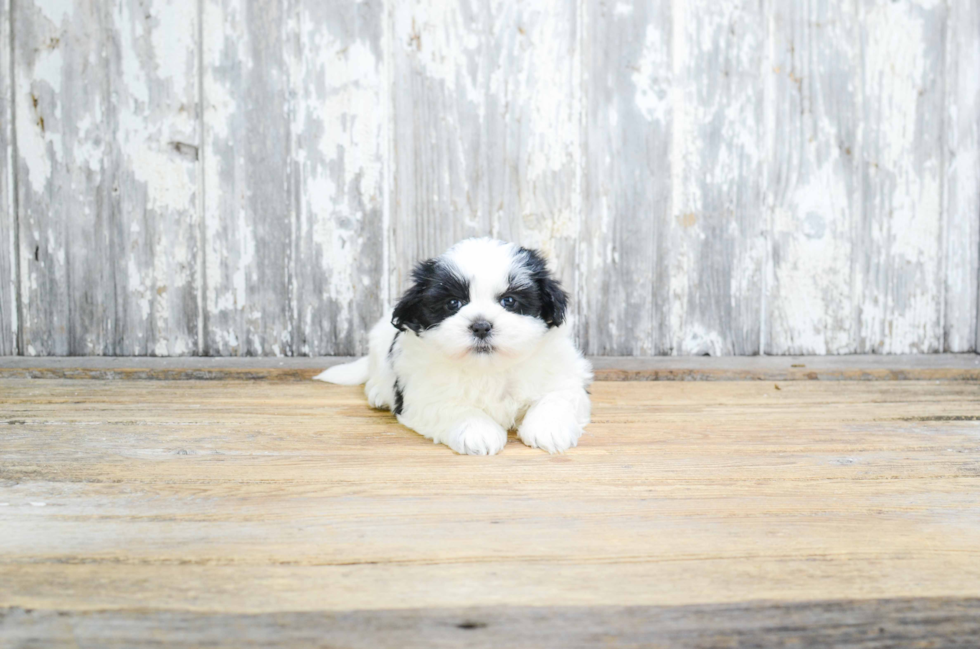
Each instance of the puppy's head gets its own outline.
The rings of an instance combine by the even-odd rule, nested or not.
[[[489,239],[471,239],[459,243],[440,257],[420,263],[413,272],[413,285],[404,295],[394,310],[392,324],[401,331],[411,331],[443,353],[454,358],[512,358],[522,356],[532,351],[549,329],[563,325],[568,297],[548,270],[542,256],[536,251]]]

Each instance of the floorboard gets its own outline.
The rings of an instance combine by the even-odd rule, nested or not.
[[[188,646],[232,649],[294,647],[369,647],[373,649],[499,649],[503,647],[533,647],[537,649],[565,649],[677,647],[705,648],[758,647],[824,649],[855,647],[866,649],[973,647],[980,634],[980,599],[912,599],[829,602],[727,604],[672,607],[509,607],[372,611],[239,614],[174,611],[55,612],[14,609],[0,612],[0,628],[7,632],[0,645],[29,649],[91,648],[106,649]]]
[[[360,389],[294,381],[119,381],[6,378],[0,389],[0,647],[142,645],[153,639],[160,646],[458,646],[462,636],[473,646],[654,646],[968,646],[976,637],[980,590],[980,385],[975,380],[600,382],[593,385],[594,421],[577,449],[552,457],[512,440],[498,457],[460,457],[398,425],[389,413],[369,409]]]

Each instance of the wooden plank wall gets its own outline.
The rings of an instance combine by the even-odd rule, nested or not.
[[[489,0],[75,0],[0,0],[0,355],[319,355],[363,353],[368,329],[404,288],[412,265],[466,236],[491,235],[543,248],[573,295],[578,339],[589,354],[805,354],[955,352],[976,350],[980,235],[980,7],[972,0],[635,0]]]
[[[214,355],[324,355],[363,351],[367,331],[382,311],[384,165],[383,110],[382,2],[374,0],[356,3],[342,0],[207,0],[203,7],[204,187],[203,353]]]
[[[16,238],[13,178],[13,115],[10,59],[11,47],[10,0],[0,0],[0,122],[0,198],[0,356],[17,354],[16,332],[18,331],[16,261]]]

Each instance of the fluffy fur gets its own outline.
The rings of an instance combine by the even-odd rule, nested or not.
[[[381,320],[370,332],[369,356],[350,364],[332,367],[315,378],[328,382],[349,385],[366,382],[366,394],[372,407],[390,409],[403,425],[462,454],[485,455],[500,453],[507,441],[507,431],[515,428],[524,444],[556,454],[575,446],[589,420],[591,407],[587,389],[592,377],[590,365],[574,346],[565,323],[567,296],[549,272],[539,252],[484,238],[462,241],[440,257],[420,263],[413,273],[414,282],[389,316]]]

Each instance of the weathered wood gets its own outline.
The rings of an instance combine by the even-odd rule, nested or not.
[[[669,316],[672,354],[759,354],[767,225],[764,206],[765,177],[764,66],[767,60],[767,20],[761,4],[750,0],[699,0],[672,2],[671,61],[674,74],[671,107],[672,128],[670,158],[671,187],[668,272],[671,301]]]
[[[17,2],[14,14],[15,124],[17,147],[17,180],[20,238],[23,353],[30,355],[112,354],[115,325],[111,213],[114,185],[111,164],[112,137],[107,117],[111,109],[107,38],[109,13],[104,3],[90,0],[68,3],[28,0]]]
[[[768,314],[770,330],[767,350],[772,353],[935,352],[947,349],[966,351],[974,349],[977,282],[978,212],[975,153],[977,148],[976,64],[970,56],[977,40],[966,3],[952,3],[961,20],[937,3],[860,2],[856,6],[846,3],[775,3],[774,42],[775,115],[769,130],[776,151],[768,188],[774,193],[772,284]],[[950,162],[961,147],[965,156],[962,172]],[[961,24],[947,33],[947,20]],[[944,130],[942,106],[950,113]],[[963,65],[965,77],[951,80]],[[956,104],[964,102],[966,110],[960,114]]]
[[[969,354],[808,356],[772,357],[591,357],[597,381],[670,381],[733,380],[782,381],[793,380],[920,380],[971,381],[980,380],[980,356]],[[81,357],[64,358],[0,357],[0,378],[142,380],[252,380],[305,381],[330,366],[353,359],[345,357],[263,358],[143,358]]]
[[[17,335],[19,330],[17,308],[17,290],[16,208],[14,187],[13,92],[11,58],[11,47],[10,0],[0,0],[0,118],[2,122],[0,126],[0,356],[18,353]]]
[[[579,288],[574,305],[579,317],[579,340],[588,354],[648,355],[670,353],[674,344],[671,327],[671,271],[669,247],[670,232],[693,224],[671,218],[671,163],[671,158],[672,98],[675,91],[671,53],[672,38],[670,4],[666,2],[642,3],[611,3],[593,0],[586,3],[583,29],[585,33],[584,66],[588,71],[585,102],[584,183]]]
[[[290,0],[206,0],[204,7],[204,93],[206,98],[204,160],[206,242],[206,353],[213,355],[282,355],[364,352],[368,327],[380,314],[381,242],[382,166],[381,39],[382,13],[380,0],[356,4]]]
[[[180,354],[195,351],[197,323],[195,284],[196,215],[196,10],[178,0],[56,3],[37,0],[17,4],[15,19],[16,121],[24,352],[28,354]]]
[[[935,649],[969,646],[980,634],[980,599],[920,599],[812,602],[782,604],[769,602],[675,607],[509,607],[372,611],[239,614],[174,611],[135,612],[125,611],[88,612],[10,609],[0,612],[0,647],[57,649],[62,647],[112,649],[126,647],[343,647],[373,649],[534,647],[538,649],[591,649],[599,644],[605,647],[646,647],[711,648],[750,647],[834,649],[842,648],[887,649],[898,647],[929,647]]]
[[[450,0],[427,1],[391,2],[392,115],[394,176],[391,203],[391,291],[394,298],[407,286],[410,270],[418,261],[440,253],[461,238],[490,235],[541,248],[549,255],[561,280],[574,292],[575,278],[574,258],[580,218],[580,73],[578,10],[575,3]]]
[[[27,381],[5,380],[0,387],[0,581],[1,639],[77,631],[98,647],[143,628],[191,641],[224,627],[230,640],[254,630],[260,641],[277,615],[286,615],[282,638],[292,640],[304,628],[341,633],[358,619],[378,630],[409,623],[405,637],[471,621],[474,642],[488,635],[559,623],[575,609],[584,628],[650,633],[654,619],[687,633],[732,632],[790,634],[822,624],[839,643],[858,641],[876,618],[885,630],[865,640],[921,638],[914,634],[972,632],[980,589],[977,421],[980,410],[980,384],[973,382],[831,382],[598,383],[593,387],[594,419],[579,447],[563,456],[549,456],[514,441],[493,458],[460,457],[399,426],[389,414],[369,409],[360,389],[311,383]],[[654,617],[637,630],[615,607],[670,607],[639,610]],[[59,627],[48,612],[63,612]]]
[[[383,3],[379,0],[352,3],[346,0],[293,0],[289,25],[289,42],[292,156],[291,198],[295,201],[295,227],[290,302],[294,310],[293,354],[311,355],[367,353],[367,333],[381,315],[386,296],[381,292],[384,262],[383,197],[384,116]]]
[[[0,13],[0,205],[0,354],[225,355],[363,354],[369,326],[404,288],[411,265],[466,236],[493,235],[545,249],[572,295],[580,343],[591,354],[893,353],[976,350],[980,255],[980,19],[976,2],[858,0],[785,3],[742,0],[554,3],[550,2],[234,0],[23,1],[4,0]]]
[[[205,221],[205,353],[212,355],[294,355],[295,313],[290,305],[294,203],[291,192],[290,86],[285,32],[289,6],[287,0],[204,0],[202,22],[204,121],[205,127],[203,148]]]
[[[860,0],[857,5],[861,20],[860,39],[863,85],[859,94],[863,136],[858,146],[862,187],[862,220],[852,242],[859,255],[855,268],[858,291],[858,353],[939,352],[943,347],[942,298],[945,281],[942,264],[942,215],[944,119],[944,42],[947,20],[947,4],[928,1],[888,2],[881,0]]]
[[[105,113],[113,143],[106,164],[111,165],[112,191],[109,201],[111,258],[99,260],[113,277],[113,295],[105,298],[115,310],[105,315],[112,320],[112,354],[178,356],[198,353],[198,292],[200,285],[198,262],[201,228],[198,210],[199,119],[198,14],[197,4],[181,0],[116,0],[110,4],[108,69],[112,108]]]
[[[952,2],[949,9],[946,38],[944,176],[944,217],[946,225],[946,249],[940,253],[944,255],[945,273],[944,351],[969,351],[979,349],[977,321],[980,262],[978,255],[980,251],[980,4],[973,2]]]
[[[770,89],[767,98],[767,132],[770,166],[767,190],[772,205],[768,237],[771,245],[767,300],[765,352],[780,354],[831,354],[854,353],[858,348],[855,321],[856,297],[852,267],[868,251],[856,245],[854,235],[860,227],[862,210],[858,136],[862,120],[859,114],[861,84],[859,18],[851,2],[769,2],[772,57],[765,72]]]

